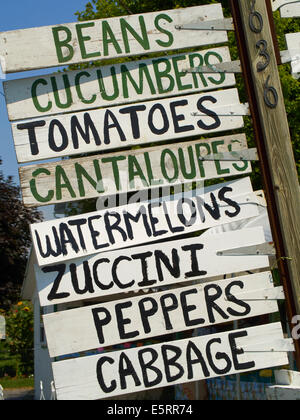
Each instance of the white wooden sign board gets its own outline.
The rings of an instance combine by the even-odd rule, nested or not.
[[[180,95],[210,90],[222,87],[235,86],[235,78],[233,74],[192,74],[184,71],[185,69],[202,65],[212,65],[231,61],[228,47],[220,47],[207,50],[161,57],[119,64],[113,64],[96,68],[72,71],[22,79],[10,80],[3,83],[9,118],[11,121],[77,111],[140,101],[162,97]]]
[[[6,337],[6,324],[5,317],[0,315],[0,340],[4,340]]]
[[[193,280],[202,280],[221,275],[265,268],[269,266],[269,257],[264,255],[221,256],[217,253],[229,248],[236,249],[246,246],[253,246],[263,244],[265,239],[262,227],[250,228],[201,237],[176,240],[155,244],[97,254],[93,256],[79,258],[58,264],[41,267],[34,265],[38,293],[41,307],[45,306],[92,299],[127,292],[167,286]],[[177,267],[177,270],[168,269],[160,259],[164,258],[170,262],[171,267]]]
[[[99,355],[77,358],[52,363],[55,384],[58,400],[95,400],[150,389],[201,380],[215,377],[248,372],[271,367],[286,365],[288,361],[287,353],[284,346],[278,346],[280,351],[270,351],[275,339],[279,343],[284,343],[281,322],[265,325],[221,333],[130,349],[125,351],[110,352]],[[251,344],[251,351],[247,351],[247,347]]]
[[[229,113],[240,104],[237,88],[223,90],[147,102],[140,104],[118,106],[105,109],[100,109],[74,114],[67,114],[39,119],[28,120],[12,124],[12,129],[18,161],[20,163],[84,153],[108,151],[114,149],[136,146],[163,141],[183,138],[242,128],[244,124],[242,116],[234,116]],[[198,112],[196,117],[191,114]],[[217,116],[224,114],[227,116]]]
[[[205,20],[223,19],[222,4],[209,5],[155,12],[138,15],[134,15],[60,25],[33,28],[0,33],[0,53],[5,59],[5,69],[6,73],[60,66],[67,66],[73,63],[80,63],[128,56],[149,54],[153,52],[166,51],[227,42],[227,31],[203,31],[200,37],[197,31],[185,31],[177,30],[174,26],[186,23],[196,23]]]
[[[164,335],[192,329],[206,327],[236,320],[278,312],[278,305],[276,299],[269,299],[265,297],[269,290],[275,291],[271,271],[257,274],[190,286],[178,289],[166,290],[162,292],[127,298],[121,300],[57,312],[42,316],[45,329],[50,357],[62,356],[123,343],[147,339]],[[279,290],[283,293],[281,286]]]
[[[134,203],[111,210],[98,211],[77,216],[39,223],[31,224],[31,232],[38,263],[41,266],[97,253],[101,251],[108,251],[156,241],[201,230],[222,224],[253,217],[258,215],[257,197],[252,189],[250,178],[246,177],[238,180],[212,186],[204,189],[203,195],[188,199],[183,199],[153,203]]]
[[[192,182],[197,181],[250,173],[252,169],[249,161],[202,161],[198,159],[208,154],[221,153],[247,149],[247,140],[244,134],[229,136],[183,143],[102,155],[65,160],[57,162],[36,165],[24,166],[19,169],[23,200],[25,206],[39,206],[91,198],[103,197],[123,193]],[[118,162],[117,168],[113,166],[113,162]]]
[[[294,78],[298,79],[300,76],[300,32],[296,33],[293,33],[289,34],[285,34],[288,51],[290,55],[291,59],[291,71]]]

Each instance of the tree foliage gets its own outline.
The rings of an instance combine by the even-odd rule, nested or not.
[[[0,283],[0,308],[7,309],[13,303],[18,301],[20,293],[20,288],[23,282],[31,239],[29,228],[30,224],[41,220],[41,215],[37,210],[25,208],[20,198],[20,188],[14,184],[11,177],[5,178],[0,170],[0,264],[2,272]]]

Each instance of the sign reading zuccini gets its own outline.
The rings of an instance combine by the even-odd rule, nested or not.
[[[240,104],[237,88],[233,88],[201,94],[196,94],[159,100],[100,109],[72,114],[66,114],[24,121],[12,124],[12,128],[17,156],[19,163],[84,153],[105,151],[176,139],[241,128],[244,126],[243,117],[231,115],[232,108]],[[199,112],[199,117],[191,114]]]
[[[138,245],[186,234],[227,223],[257,216],[258,212],[258,200],[252,188],[250,177],[237,180],[204,188],[203,194],[190,198],[183,197],[175,200],[161,200],[147,203],[134,203],[118,207],[112,210],[103,210],[76,216],[38,223],[31,225],[31,232],[37,259],[38,265],[42,266],[62,261],[112,250]]]
[[[141,14],[60,25],[33,28],[0,33],[0,54],[5,58],[5,69],[7,73],[79,63],[127,56],[140,55],[161,51],[166,51],[227,42],[227,31],[203,31],[200,37],[197,31],[186,31],[176,29],[177,25],[200,22],[206,20],[223,19],[222,4],[214,4],[205,6],[197,6],[184,9],[178,9]]]
[[[215,88],[232,86],[236,84],[234,74],[219,73],[215,74],[189,73],[183,70],[203,65],[208,66],[231,60],[228,47],[221,47],[212,49],[177,55],[160,57],[139,61],[104,66],[96,68],[57,73],[50,75],[7,81],[3,82],[9,119],[14,120],[20,120],[28,118],[40,117],[46,115],[77,111],[145,100],[160,97],[182,95],[187,93],[211,90]]]
[[[160,187],[197,181],[243,174],[251,172],[251,164],[247,161],[206,161],[201,160],[205,155],[247,149],[247,140],[244,134],[229,136],[170,145],[95,156],[64,160],[58,162],[20,167],[20,179],[24,205],[29,206],[38,206],[84,199],[142,190],[160,186]]]

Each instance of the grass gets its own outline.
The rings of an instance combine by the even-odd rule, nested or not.
[[[4,389],[8,389],[27,388],[34,388],[34,377],[24,378],[8,378],[4,377],[6,378],[0,378],[0,383]]]

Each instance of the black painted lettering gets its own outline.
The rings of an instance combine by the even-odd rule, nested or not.
[[[180,133],[194,130],[196,128],[192,125],[188,125],[180,126],[178,122],[186,120],[184,114],[177,114],[176,112],[176,108],[178,107],[182,107],[188,105],[188,100],[184,99],[185,100],[179,100],[170,103],[170,108],[174,126],[174,129],[175,133]]]
[[[243,290],[245,284],[241,281],[232,281],[225,289],[225,294],[227,301],[232,302],[241,307],[245,309],[243,310],[245,311],[239,312],[229,307],[228,306],[227,311],[230,315],[235,316],[247,316],[251,311],[251,306],[245,302],[241,300],[236,298],[232,293],[232,288],[236,286]]]
[[[97,378],[99,385],[103,392],[107,393],[111,393],[112,392],[116,389],[117,385],[117,384],[116,380],[111,381],[111,382],[110,386],[107,386],[104,381],[104,377],[102,369],[104,363],[108,363],[112,366],[114,364],[114,360],[111,358],[107,356],[103,356],[101,357],[100,357],[97,363],[96,371],[97,375]]]
[[[212,370],[218,375],[224,375],[228,373],[231,369],[232,367],[232,363],[229,357],[226,353],[222,352],[216,352],[215,356],[213,358],[212,349],[212,345],[216,343],[220,344],[222,348],[222,340],[219,338],[215,338],[213,339],[212,339],[207,343],[206,350],[207,359]],[[216,364],[214,359],[218,360],[222,360],[226,362],[226,366],[222,369],[218,368]]]
[[[177,361],[180,357],[182,353],[182,351],[179,347],[167,344],[161,346],[161,348],[165,371],[167,382],[170,383],[175,381],[179,379],[183,376],[184,372],[184,368]],[[173,372],[176,367],[179,373],[171,375],[171,366],[173,369],[172,368]],[[169,353],[174,353],[171,357],[167,354]]]
[[[173,226],[170,219],[168,212],[167,206],[165,202],[163,202],[163,207],[164,211],[163,212],[169,228],[172,233],[176,233],[184,231],[184,227],[182,226]]]
[[[200,363],[203,374],[206,378],[210,376],[210,373],[208,369],[204,358],[201,352],[195,343],[191,341],[189,341],[186,349],[187,367],[188,379],[191,379],[190,380],[194,378],[193,365],[197,365],[197,375],[199,375],[199,370],[198,366]],[[194,353],[196,357],[193,357],[193,353]]]
[[[147,259],[151,257],[153,253],[149,251],[149,252],[140,253],[138,254],[132,255],[132,259],[135,260],[139,260],[141,261],[142,273],[143,277],[142,281],[138,283],[138,286],[143,287],[147,287],[157,283],[156,279],[151,280],[149,279],[148,268],[148,264]]]
[[[17,127],[18,130],[28,130],[29,143],[31,152],[32,155],[35,156],[39,154],[39,150],[36,135],[35,129],[39,127],[43,127],[46,125],[46,121],[42,120],[41,121],[37,121],[26,123],[18,124]]]
[[[71,226],[75,226],[77,227],[77,231],[79,238],[81,248],[85,251],[86,247],[83,232],[82,234],[81,226],[86,224],[87,222],[88,221],[84,218],[81,218],[83,219],[79,219],[71,220],[67,223]]]
[[[126,378],[127,376],[131,376],[134,380],[135,386],[137,386],[141,385],[141,381],[140,381],[131,361],[130,360],[126,353],[122,352],[120,356],[119,363],[119,371],[121,388],[122,390],[127,388]]]
[[[201,120],[198,121],[197,124],[201,129],[206,130],[211,130],[220,127],[221,123],[221,122],[217,114],[211,110],[210,110],[203,106],[203,103],[206,101],[213,102],[211,103],[216,103],[217,101],[214,97],[210,96],[204,96],[198,100],[197,105],[198,110],[206,115],[211,117],[214,121],[211,125],[208,125]]]
[[[68,137],[67,131],[66,130],[62,123],[58,120],[56,119],[52,119],[49,125],[48,136],[48,143],[51,150],[55,152],[60,152],[64,151],[67,147],[69,142]],[[57,127],[61,137],[61,145],[57,145],[56,139],[55,136],[55,128]]]
[[[117,269],[121,261],[131,261],[131,257],[121,256],[117,258],[116,258],[112,266],[112,274],[113,282],[121,289],[125,289],[132,286],[134,284],[134,280],[126,284],[124,284],[120,281],[118,276],[117,273]]]
[[[123,108],[118,111],[122,114],[130,114],[131,125],[133,138],[135,139],[139,139],[140,137],[140,132],[139,119],[137,113],[145,110],[147,106],[143,105],[134,105],[132,106]]]
[[[126,141],[126,138],[124,133],[116,117],[111,110],[106,110],[104,120],[104,142],[105,144],[109,144],[111,143],[110,134],[110,130],[112,129],[116,129],[120,138],[121,141]],[[112,123],[110,123],[110,118],[112,121]]]
[[[119,213],[115,212],[106,212],[104,216],[105,227],[109,240],[111,244],[115,244],[115,239],[113,234],[112,233],[113,230],[117,231],[121,234],[122,240],[124,243],[127,239],[127,237],[126,233],[119,225],[121,222],[121,217]],[[111,218],[115,218],[117,220],[113,223],[111,223]]]
[[[197,217],[197,213],[195,203],[191,200],[187,198],[183,198],[178,200],[177,207],[177,214],[179,219],[184,226],[189,227],[195,224]],[[184,214],[183,205],[183,204],[187,204],[190,214],[190,216],[188,220]]]
[[[192,245],[187,245],[182,247],[183,252],[184,251],[190,251],[191,253],[191,271],[185,273],[185,278],[190,278],[194,277],[203,276],[207,274],[207,271],[201,270],[199,269],[199,265],[197,255],[197,251],[201,251],[204,247],[204,245],[202,244],[190,244]]]
[[[103,263],[110,263],[110,260],[106,258],[102,258],[97,260],[96,260],[94,264],[93,265],[93,275],[94,281],[97,286],[100,290],[107,290],[113,287],[113,281],[112,281],[108,284],[107,285],[100,282],[98,274],[98,266]]]
[[[64,274],[66,269],[66,264],[57,264],[59,265],[46,266],[41,268],[44,274],[45,273],[51,273],[57,271],[57,275],[53,282],[52,287],[49,294],[48,293],[47,299],[50,301],[58,299],[62,299],[67,298],[71,294],[67,292],[58,292],[59,287]]]
[[[88,261],[84,261],[83,265],[84,273],[84,283],[85,283],[83,288],[80,288],[79,283],[79,281],[77,273],[77,265],[73,263],[71,265],[70,263],[70,268],[71,280],[75,293],[79,295],[83,295],[87,293],[94,293],[93,282],[90,270],[88,263]],[[80,280],[82,280],[82,278],[80,275]]]
[[[169,312],[176,310],[178,307],[178,301],[176,295],[172,293],[167,293],[160,297],[160,302],[164,318],[166,330],[172,330],[173,326],[170,320]],[[167,299],[171,300],[169,304],[167,304]]]
[[[102,244],[98,244],[97,239],[98,236],[100,236],[100,232],[96,230],[95,229],[92,223],[95,220],[99,220],[101,217],[101,215],[95,215],[97,216],[92,216],[88,218],[88,226],[90,231],[91,239],[92,237],[93,246],[95,249],[96,250],[109,246],[109,243]]]
[[[190,312],[191,312],[197,309],[197,306],[193,305],[188,305],[187,300],[187,296],[189,295],[198,294],[198,291],[195,287],[194,289],[190,289],[182,292],[180,294],[180,299],[182,308],[182,312],[184,317],[185,324],[187,327],[194,326],[199,326],[205,323],[205,320],[202,318],[194,319],[190,319]]]
[[[127,325],[131,324],[132,319],[128,318],[124,318],[123,311],[124,310],[133,306],[131,301],[126,301],[124,302],[119,303],[115,305],[116,318],[118,323],[118,327],[119,335],[120,339],[131,339],[136,337],[139,335],[139,331],[137,331],[125,332],[125,325]]]
[[[126,227],[127,233],[129,239],[134,239],[133,231],[132,228],[130,220],[131,221],[135,222],[133,223],[138,223],[142,215],[143,224],[145,229],[146,234],[150,237],[152,234],[152,232],[148,222],[147,217],[146,210],[144,206],[141,206],[135,215],[132,214],[127,211],[123,211],[123,216]]]
[[[151,225],[152,229],[152,233],[154,237],[155,237],[165,234],[163,233],[167,233],[167,230],[156,230],[155,225],[159,223],[159,219],[153,216],[152,209],[152,208],[161,206],[161,202],[158,202],[154,203],[150,203],[148,206],[149,218]]]
[[[170,262],[170,258],[160,250],[154,250],[156,269],[157,269],[158,277],[159,281],[164,281],[164,277],[162,269],[162,262],[164,265],[168,270],[171,275],[175,278],[179,278],[180,276],[180,261],[177,249],[173,247],[172,252],[172,263]]]
[[[62,251],[61,244],[56,229],[53,225],[52,230],[56,247],[55,251],[54,248],[48,235],[45,235],[46,247],[46,251],[43,251],[41,240],[39,234],[37,230],[34,230],[34,232],[36,239],[38,249],[40,254],[42,258],[48,258],[50,255],[56,257],[60,255],[61,255]]]
[[[144,385],[146,388],[155,386],[159,384],[162,380],[162,376],[161,370],[154,366],[154,364],[158,358],[158,354],[156,350],[152,348],[146,348],[144,349],[139,350],[138,355],[139,362],[142,372],[143,379]],[[150,381],[147,372],[148,370],[155,373],[156,377]],[[149,354],[151,357],[150,361],[149,359]],[[145,362],[145,359],[149,360],[147,361],[149,362]],[[144,360],[144,355],[146,355],[146,357]],[[152,374],[151,376],[153,377],[153,373]]]
[[[101,145],[101,140],[99,134],[93,122],[89,113],[84,113],[84,129],[80,124],[76,115],[72,116],[71,121],[71,131],[73,146],[76,151],[79,147],[78,133],[86,144],[90,144],[91,140],[91,133],[96,145]]]
[[[154,104],[151,108],[149,112],[148,119],[148,125],[153,134],[160,135],[161,135],[167,132],[170,126],[168,118],[166,111],[162,105],[160,104]],[[157,128],[154,124],[154,114],[157,109],[160,112],[163,123],[163,124],[162,128]]]
[[[232,218],[233,217],[237,216],[240,212],[241,210],[240,206],[237,202],[225,197],[225,195],[227,192],[231,192],[234,190],[230,187],[224,187],[219,191],[218,195],[219,199],[235,209],[235,211],[233,212],[229,212],[227,209],[225,212],[226,215]]]
[[[242,349],[238,349],[236,343],[236,339],[243,337],[247,337],[248,335],[247,331],[236,331],[238,332],[233,332],[229,334],[229,341],[232,354],[232,358],[234,366],[234,368],[238,371],[251,369],[255,368],[255,362],[253,361],[249,361],[244,363],[240,363],[238,360],[238,355],[241,355],[245,353]]]

